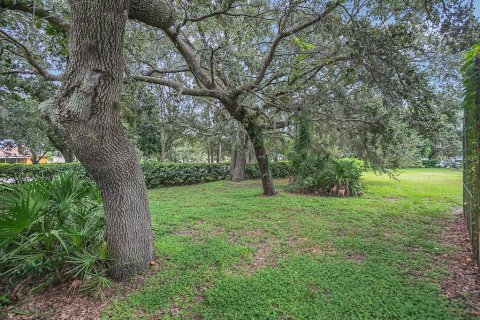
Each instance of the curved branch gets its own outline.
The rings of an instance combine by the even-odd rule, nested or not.
[[[39,75],[46,79],[51,81],[60,80],[62,76],[52,74],[45,70],[38,62],[35,58],[33,54],[27,47],[4,31],[0,29],[0,37],[11,43],[15,46],[23,51],[25,58],[32,67],[37,71]]]
[[[173,25],[175,17],[175,11],[172,5],[168,1],[164,0],[131,0],[130,5],[129,14],[129,18],[137,20],[150,26],[156,27],[162,29],[166,29]]]
[[[0,0],[0,8],[8,9],[22,12],[29,13],[39,18],[43,19],[56,26],[68,33],[70,29],[70,23],[57,14],[53,13],[46,9],[36,5],[34,1],[18,0]]]
[[[210,82],[210,77],[204,70],[201,66],[194,52],[190,49],[188,45],[180,35],[180,34],[171,28],[167,29],[163,29],[165,33],[175,46],[184,59],[188,66],[190,67],[191,71],[197,80],[208,89],[215,89],[215,83]]]
[[[197,22],[216,16],[220,15],[225,14],[230,10],[236,7],[233,6],[233,2],[231,3],[227,3],[227,5],[223,8],[219,10],[215,11],[212,12],[202,16],[194,17],[186,17],[184,22]]]
[[[131,79],[144,82],[161,85],[169,87],[174,89],[181,94],[192,96],[207,97],[211,97],[218,98],[218,94],[215,90],[201,89],[196,89],[185,87],[182,84],[169,80],[155,77],[139,75],[131,75]]]

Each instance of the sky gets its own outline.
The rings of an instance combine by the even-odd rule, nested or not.
[[[475,12],[476,16],[480,18],[480,0],[474,0],[473,3],[474,1],[475,8]]]

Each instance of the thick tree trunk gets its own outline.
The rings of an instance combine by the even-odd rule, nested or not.
[[[235,153],[235,162],[233,166],[231,178],[232,181],[237,182],[244,181],[246,177],[245,178],[246,155],[246,147],[248,140],[243,128],[239,127],[237,131],[236,140],[234,145]]]
[[[257,116],[250,115],[244,118],[243,124],[252,142],[260,172],[262,182],[263,190],[263,194],[266,196],[272,196],[276,194],[274,187],[270,166],[267,154],[264,143],[263,130],[259,124],[259,120]]]
[[[110,255],[113,259],[113,267],[110,273],[114,279],[124,279],[140,271],[147,269],[149,261],[154,258],[153,239],[144,178],[138,162],[136,154],[124,131],[120,120],[118,103],[123,81],[123,39],[129,4],[128,0],[79,1],[70,0],[71,16],[70,60],[65,82],[61,93],[51,105],[50,117],[53,123],[61,132],[79,160],[99,186],[104,204],[106,229],[106,238]],[[44,109],[50,107],[45,104]]]

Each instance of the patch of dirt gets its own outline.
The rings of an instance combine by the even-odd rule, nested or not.
[[[236,274],[241,273],[245,273],[251,275],[255,274],[257,270],[268,267],[272,267],[276,265],[276,263],[278,256],[272,255],[272,247],[270,243],[266,241],[262,241],[256,245],[255,249],[253,253],[252,261],[243,261],[238,264],[233,266],[225,271],[228,273]]]
[[[212,284],[207,282],[200,287],[195,289],[196,293],[196,295],[194,299],[193,300],[194,303],[199,303],[203,301],[205,292],[211,288],[212,286]]]
[[[15,304],[0,308],[0,318],[25,320],[30,319],[41,320],[45,319],[54,320],[89,320],[100,319],[102,310],[115,298],[125,297],[127,294],[140,288],[146,278],[156,273],[161,269],[161,265],[157,261],[147,272],[132,279],[118,283],[113,287],[104,290],[102,299],[92,297],[77,291],[71,291],[73,282],[59,284],[48,288],[44,292],[28,295],[18,296],[18,300]]]
[[[268,243],[262,243],[255,251],[253,257],[253,263],[252,268],[255,270],[262,268],[267,266],[267,258],[270,253],[272,248],[271,247]]]
[[[325,255],[329,253],[334,252],[334,246],[330,243],[325,243],[320,245],[316,243],[308,238],[304,237],[289,237],[288,240],[289,245],[291,245],[297,253],[304,254]]]
[[[390,202],[397,202],[403,199],[399,197],[384,197],[383,200]]]
[[[480,316],[480,276],[479,271],[470,241],[462,210],[458,209],[453,212],[454,220],[444,223],[441,239],[446,245],[453,245],[457,248],[452,252],[445,254],[440,257],[444,267],[448,269],[451,273],[440,285],[443,292],[447,299],[451,301],[457,301],[465,305],[469,313],[473,316]]]
[[[188,227],[188,229],[181,230],[177,230],[171,233],[172,235],[179,236],[187,236],[192,237],[192,240],[200,240],[209,237],[215,237],[220,235],[224,232],[223,228],[220,228],[216,227],[211,230],[208,230],[203,227],[205,225],[205,221],[201,220],[199,220],[195,225]]]
[[[348,259],[353,260],[351,261],[359,262],[359,263],[364,261],[365,260],[365,256],[362,255],[357,253],[348,253],[347,255]]]

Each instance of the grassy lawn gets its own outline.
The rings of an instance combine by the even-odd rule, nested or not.
[[[448,273],[433,259],[454,248],[441,243],[439,237],[442,223],[451,218],[449,211],[461,205],[461,175],[459,171],[444,169],[412,169],[403,171],[398,182],[387,177],[370,174],[365,176],[366,195],[360,198],[330,198],[288,194],[283,190],[286,185],[284,180],[276,180],[279,195],[271,198],[261,196],[260,182],[252,181],[237,183],[226,181],[190,186],[151,190],[149,194],[160,271],[147,278],[144,285],[124,298],[118,299],[104,311],[104,316],[116,319],[144,318],[181,319],[355,319],[385,318],[394,319],[452,319],[452,309],[438,288],[438,284]]]

